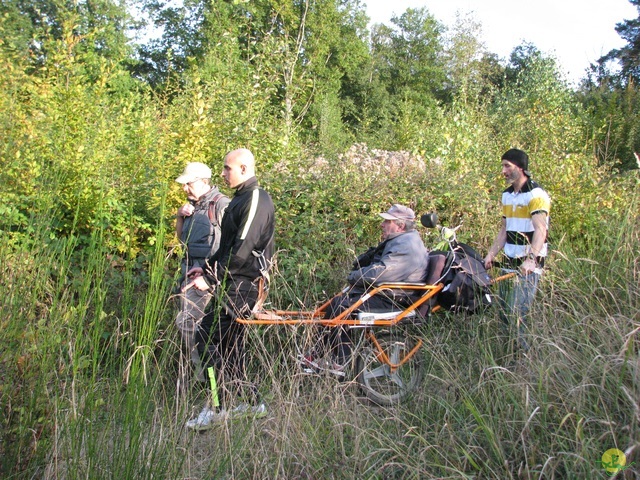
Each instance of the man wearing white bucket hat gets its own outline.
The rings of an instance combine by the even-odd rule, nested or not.
[[[188,163],[183,172],[175,181],[181,184],[188,201],[178,209],[176,219],[176,234],[184,247],[185,253],[181,266],[183,285],[191,281],[185,277],[188,270],[203,265],[206,260],[217,251],[220,243],[220,227],[224,213],[231,199],[220,192],[217,187],[210,184],[212,175],[211,169],[205,164],[198,162]],[[196,330],[204,315],[205,309],[211,298],[211,293],[194,289],[189,289],[181,294],[181,307],[176,319],[176,324],[195,369],[195,377],[201,381],[205,380],[200,358],[196,348],[194,338]]]

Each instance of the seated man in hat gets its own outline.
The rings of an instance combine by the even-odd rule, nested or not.
[[[414,283],[423,282],[427,273],[428,261],[427,250],[419,233],[415,228],[415,212],[406,206],[395,204],[387,212],[379,214],[383,219],[381,223],[382,241],[357,258],[347,279],[351,287],[347,292],[333,299],[326,312],[326,318],[334,318],[359,300],[367,290],[376,285],[401,282]],[[328,327],[323,334],[323,342],[333,356],[330,365],[321,364],[315,352],[304,355],[301,362],[314,369],[322,369],[343,376],[343,367],[349,360],[351,353],[351,342],[347,331],[341,327]],[[373,311],[403,309],[415,300],[408,292],[388,290],[383,294],[378,294],[369,298],[359,307],[357,311]]]

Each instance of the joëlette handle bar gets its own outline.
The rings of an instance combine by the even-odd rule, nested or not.
[[[491,284],[493,285],[507,279],[515,277],[519,274],[517,270],[513,269],[509,266],[506,265],[501,262],[493,262],[492,267],[502,269],[508,272],[497,277],[491,279]]]
[[[502,281],[516,276],[518,272],[511,272],[507,273],[491,279],[491,285],[493,285]]]

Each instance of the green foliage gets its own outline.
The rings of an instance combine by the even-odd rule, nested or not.
[[[3,154],[3,162],[11,166],[2,173],[7,176],[2,189],[13,204],[12,211],[19,222],[6,230],[29,235],[27,219],[34,214],[47,212],[52,218],[50,236],[76,231],[86,239],[92,229],[106,225],[111,226],[112,241],[124,252],[130,239],[137,246],[146,239],[152,237],[147,208],[148,197],[142,194],[153,190],[150,172],[156,169],[140,163],[130,152],[149,157],[149,150],[155,148],[153,136],[156,124],[153,108],[142,112],[137,109],[142,98],[135,92],[128,93],[119,89],[124,85],[120,80],[125,75],[118,65],[106,59],[96,62],[93,53],[83,50],[82,39],[62,24],[61,39],[47,38],[49,63],[38,70],[39,76],[25,76],[16,63],[3,74],[3,83],[8,87],[2,90],[3,102],[8,108],[1,114],[7,141]],[[100,78],[94,78],[96,70],[86,71],[87,64],[99,68]],[[2,50],[4,58],[9,61],[10,51]],[[112,160],[124,155],[127,160],[120,162]],[[137,131],[132,135],[132,125]]]
[[[594,151],[601,163],[623,170],[640,169],[636,154],[640,147],[640,140],[638,124],[638,112],[637,87],[639,78],[638,49],[638,38],[640,18],[635,18],[617,24],[616,30],[628,44],[621,48],[612,50],[592,65],[589,73],[582,83],[580,97],[584,105],[589,111],[589,124]],[[636,8],[640,8],[640,3],[636,0],[629,0]]]
[[[630,170],[640,168],[638,161],[635,155],[640,149],[640,126],[639,103],[637,87],[632,83],[624,87],[614,88],[608,82],[604,81],[598,86],[592,85],[581,92],[580,99],[589,113],[588,120],[591,131],[591,140],[594,151],[601,164],[611,168],[622,170]]]
[[[407,97],[421,105],[425,105],[439,96],[443,88],[445,75],[442,57],[442,26],[425,8],[420,9],[409,9],[403,14],[392,18],[393,28],[379,26],[372,37],[372,50],[381,79],[391,95],[401,98]]]
[[[637,18],[624,20],[616,25],[616,31],[628,44],[618,49],[613,49],[597,61],[601,65],[605,65],[609,62],[618,61],[621,66],[620,72],[612,76],[621,84],[619,85],[624,85],[628,82],[637,84],[640,79],[640,64],[638,60],[640,51],[640,16]],[[634,6],[640,14],[640,1],[636,0],[628,0]]]
[[[505,68],[500,63],[496,55],[488,52],[480,40],[482,29],[481,25],[471,16],[463,16],[457,15],[455,25],[446,33],[444,54],[446,62],[446,82],[447,98],[462,101],[469,99],[476,101],[486,100],[492,97],[493,90],[502,86]]]
[[[318,150],[324,152],[334,155],[346,149],[352,141],[352,136],[349,135],[342,120],[343,115],[343,111],[340,104],[340,99],[334,94],[327,94],[313,104],[313,110],[317,110],[310,113],[318,120],[317,131]]]
[[[637,364],[638,266],[638,177],[624,162],[635,149],[636,88],[591,90],[578,99],[557,73],[555,62],[527,46],[517,49],[506,67],[474,43],[475,25],[463,24],[446,40],[438,22],[424,10],[411,10],[375,30],[372,51],[366,43],[360,2],[283,2],[279,1],[187,3],[188,12],[165,11],[178,37],[172,45],[167,35],[155,53],[181,54],[181,62],[154,70],[154,91],[134,79],[123,66],[131,62],[121,33],[127,18],[111,3],[47,4],[4,2],[0,26],[0,196],[0,301],[3,348],[0,352],[0,475],[13,477],[154,478],[206,478],[321,477],[329,464],[340,478],[572,476],[586,478],[601,474],[595,463],[607,447],[630,445],[639,435],[632,400],[640,395]],[[268,302],[275,307],[310,308],[340,288],[354,256],[379,241],[379,213],[395,202],[412,206],[418,214],[435,209],[444,225],[464,224],[459,237],[484,253],[499,224],[499,158],[506,149],[519,146],[531,155],[533,176],[552,194],[552,256],[541,302],[536,306],[535,346],[529,360],[514,364],[496,317],[435,319],[422,331],[428,352],[429,376],[414,404],[391,409],[364,408],[349,391],[352,386],[299,376],[294,357],[309,347],[314,331],[305,327],[250,329],[251,365],[275,413],[265,423],[239,424],[201,436],[187,436],[181,426],[201,397],[181,383],[179,346],[170,291],[177,263],[172,215],[185,198],[174,180],[188,161],[204,161],[218,173],[225,151],[245,145],[256,153],[259,180],[273,196],[277,211],[277,262]],[[437,241],[423,231],[428,246]]]
[[[125,33],[130,24],[130,19],[123,4],[109,0],[73,2],[62,0],[27,1],[8,0],[1,3],[0,12],[8,45],[16,50],[27,59],[33,69],[37,69],[65,58],[79,55],[83,56],[81,64],[86,73],[96,79],[101,75],[100,68],[102,61],[113,62],[121,62],[129,52]]]
[[[153,38],[146,43],[137,47],[137,61],[129,66],[133,75],[144,80],[156,90],[168,91],[169,80],[179,80],[183,72],[188,68],[189,59],[198,61],[202,58],[206,49],[207,38],[205,28],[207,17],[206,7],[204,3],[191,1],[183,2],[178,6],[168,2],[152,0],[146,0],[140,3],[142,12],[148,16],[155,29],[160,29],[162,33],[159,38]],[[219,4],[225,2],[214,2],[213,5]]]
[[[382,25],[374,25],[371,37],[371,62],[364,72],[364,79],[369,79],[368,84],[361,86],[366,93],[358,95],[363,98],[359,124],[360,134],[373,139],[373,144],[399,149],[409,148],[416,139],[415,121],[427,116],[439,100],[444,98],[445,71],[443,55],[442,25],[423,8],[421,9],[408,9],[404,14],[392,18],[393,27]],[[368,134],[371,130],[375,131],[374,135]]]

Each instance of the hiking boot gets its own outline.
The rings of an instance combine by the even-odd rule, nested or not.
[[[299,360],[306,368],[304,369],[305,373],[316,373],[327,372],[337,376],[344,377],[345,375],[345,366],[334,361],[323,358],[317,359],[310,354],[300,355]]]
[[[256,419],[265,417],[268,413],[267,407],[265,403],[262,402],[257,405],[250,405],[247,403],[242,403],[232,409],[229,413],[229,417],[233,419],[244,418],[252,418]]]
[[[317,373],[321,370],[316,360],[319,356],[317,355],[315,351],[311,350],[303,354],[299,354],[297,360],[299,364],[303,367],[302,369],[304,373]]]
[[[191,419],[186,423],[186,427],[198,431],[202,431],[210,429],[213,425],[224,421],[228,414],[224,409],[217,411],[212,410],[208,407],[204,407],[197,417]]]
[[[328,364],[328,368],[326,368],[326,371],[334,375],[341,377],[345,377],[345,365],[333,361],[329,362],[327,362]]]

